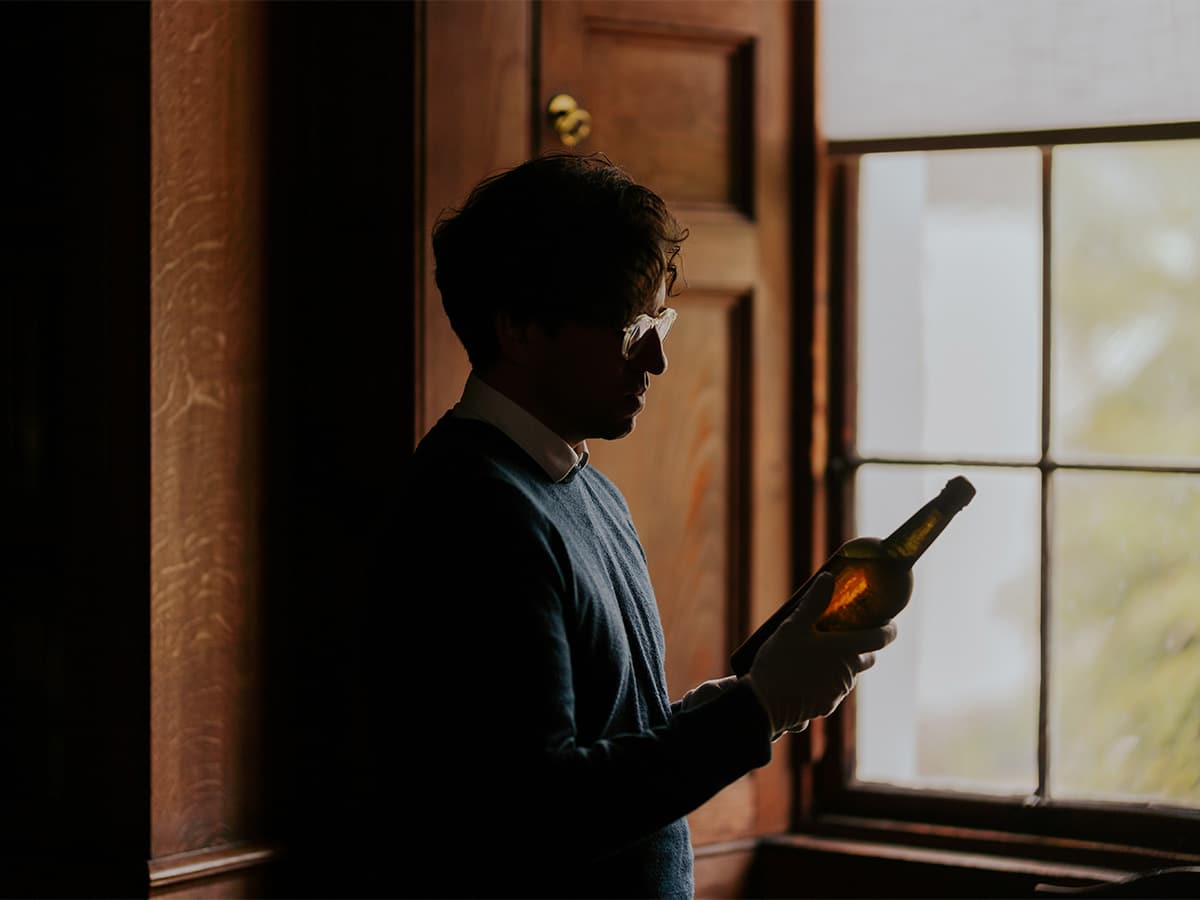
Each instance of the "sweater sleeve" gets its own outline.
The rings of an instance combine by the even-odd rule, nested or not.
[[[430,593],[417,599],[413,620],[423,623],[409,641],[422,670],[424,687],[406,713],[418,716],[410,723],[421,744],[419,769],[442,784],[438,798],[467,797],[482,810],[502,811],[505,839],[534,842],[552,857],[594,860],[634,843],[693,811],[726,785],[770,760],[771,748],[767,716],[749,688],[739,684],[708,703],[671,715],[663,725],[642,731],[617,733],[584,746],[576,735],[573,678],[580,665],[571,653],[572,610],[564,606],[571,576],[555,534],[517,494],[498,488],[473,500],[489,509],[486,517],[435,515],[418,524],[410,546],[415,564],[429,573]]]

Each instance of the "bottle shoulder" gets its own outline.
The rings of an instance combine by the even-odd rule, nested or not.
[[[859,536],[846,541],[839,547],[833,556],[852,559],[859,558],[876,558],[882,555],[887,555],[887,548],[884,540],[876,537],[864,536]]]

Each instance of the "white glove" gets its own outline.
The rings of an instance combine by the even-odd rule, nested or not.
[[[831,714],[854,687],[857,675],[874,665],[874,652],[889,644],[897,633],[892,622],[880,627],[842,631],[823,631],[815,629],[814,624],[827,605],[832,593],[833,578],[827,573],[822,573],[802,598],[797,608],[760,647],[746,676],[770,718],[773,741],[788,731],[803,731],[810,719]]]
[[[738,677],[733,675],[703,682],[685,693],[681,699],[680,711],[685,711],[713,699],[738,682]]]

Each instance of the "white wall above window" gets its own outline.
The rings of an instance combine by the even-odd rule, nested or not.
[[[1200,120],[1200,0],[821,0],[818,12],[820,47],[820,127],[826,139],[837,140],[1140,124]]]

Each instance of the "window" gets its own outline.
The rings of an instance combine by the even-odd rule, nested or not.
[[[840,0],[821,5],[822,87],[833,215],[831,329],[837,397],[831,407],[831,469],[849,501],[831,511],[834,533],[885,535],[957,473],[969,476],[979,493],[917,565],[915,599],[899,621],[903,639],[882,655],[839,716],[821,808],[828,812],[1003,828],[1195,850],[1200,838],[1200,353],[1200,64],[1180,43],[1200,40],[1200,3],[986,3],[913,0],[902,5]]]

